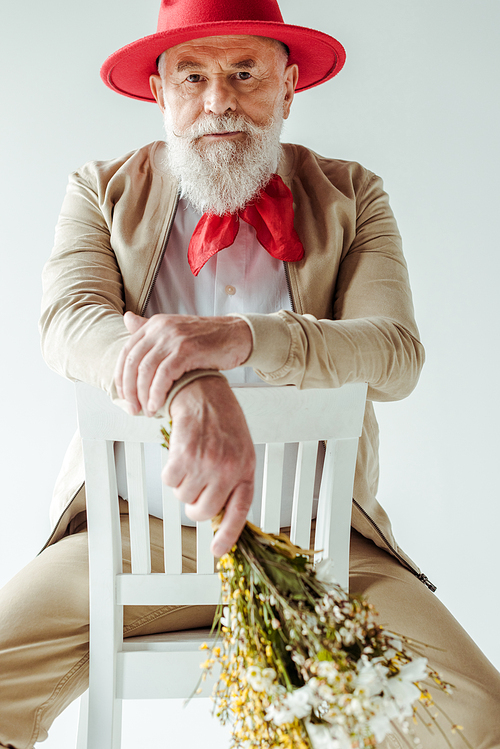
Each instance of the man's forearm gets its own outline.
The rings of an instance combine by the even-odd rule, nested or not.
[[[186,515],[196,521],[211,519],[224,510],[224,516],[213,542],[212,551],[217,557],[227,552],[236,541],[244,525],[253,497],[255,462],[255,453],[244,415],[226,380],[218,377],[205,377],[188,384],[173,401],[171,409],[173,424],[170,442],[169,459],[162,475],[163,482],[173,487],[178,499],[186,504]]]
[[[424,360],[424,349],[418,338],[396,321],[381,317],[341,320],[318,320],[311,315],[302,315],[286,311],[270,315],[250,314],[241,316],[252,328],[253,350],[246,364],[253,367],[264,381],[276,385],[294,384],[300,388],[323,387],[339,387],[348,382],[368,382],[370,400],[395,400],[406,397],[416,385]]]

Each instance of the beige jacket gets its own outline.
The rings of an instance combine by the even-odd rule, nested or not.
[[[250,314],[244,316],[252,328],[254,347],[248,362],[266,382],[281,385],[292,383],[302,388],[337,387],[347,382],[369,382],[368,399],[354,482],[353,527],[419,574],[418,569],[397,546],[387,515],[376,499],[378,476],[378,429],[371,401],[401,400],[414,389],[425,357],[414,319],[410,288],[399,233],[380,179],[356,163],[322,158],[302,146],[286,145],[279,173],[294,195],[295,227],[306,251],[303,261],[285,264],[294,312],[282,311],[272,315]],[[117,396],[113,380],[114,363],[128,334],[121,318],[127,309],[143,315],[164,252],[177,205],[177,185],[162,167],[164,143],[156,142],[117,160],[89,163],[71,176],[56,231],[55,247],[42,275],[44,288],[41,323],[43,353],[50,368],[73,380],[83,380],[106,390],[115,400]],[[55,490],[51,511],[53,531],[48,543],[58,540],[65,534],[69,521],[85,507],[80,441],[76,435],[66,456]]]

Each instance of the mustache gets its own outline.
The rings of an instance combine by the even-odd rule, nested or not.
[[[194,142],[205,135],[234,132],[238,131],[253,136],[261,134],[271,128],[273,123],[272,118],[263,125],[257,125],[242,115],[227,114],[225,115],[212,115],[208,116],[202,120],[193,124],[180,133],[175,132],[172,127],[171,131],[175,137],[186,140],[190,142]]]

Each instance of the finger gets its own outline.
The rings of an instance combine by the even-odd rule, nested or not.
[[[186,509],[193,507],[193,503],[198,503],[200,499],[203,495],[207,485],[202,480],[194,479],[190,474],[186,473],[183,479],[173,489],[175,495],[177,499],[186,505]],[[195,517],[190,519],[196,520],[199,518]],[[211,516],[207,515],[205,519],[207,519]]]
[[[137,336],[132,335],[124,344],[120,352],[115,366],[114,375],[114,379],[118,394],[120,398],[124,398],[123,387],[123,375],[126,359],[136,344],[138,339]],[[134,319],[146,322],[146,319],[138,316],[131,312],[126,312],[124,318],[124,323],[128,330],[133,334],[137,332],[143,325],[136,325]]]
[[[219,557],[228,552],[236,542],[240,535],[244,527],[253,496],[253,482],[244,482],[236,487],[226,505],[224,515],[219,528],[215,535],[211,545],[211,550],[214,556]]]
[[[177,365],[173,356],[167,356],[158,364],[151,383],[149,391],[149,399],[147,403],[147,408],[150,413],[155,414],[164,404],[175,380],[179,379],[182,374],[184,374],[184,370]]]
[[[200,492],[196,496],[196,491],[200,483],[184,481],[178,489],[178,497],[190,506],[186,508],[186,513],[189,518],[194,521],[204,521],[216,516],[222,510],[229,500],[232,492],[232,485],[228,486],[227,482],[214,483],[213,473]]]
[[[133,334],[143,326],[147,322],[147,318],[142,317],[130,311],[127,311],[124,316],[124,322],[126,327],[129,332]]]
[[[161,475],[162,482],[167,486],[177,489],[187,476],[187,471],[185,466],[182,461],[176,459],[171,450],[170,451],[169,459],[164,467],[163,467]]]
[[[158,368],[162,363],[163,354],[154,347],[143,356],[138,366],[136,379],[137,397],[143,409],[144,413],[148,416],[153,415],[166,400],[166,393],[162,402],[153,410],[150,404],[152,383],[154,382]]]
[[[122,385],[123,379],[123,369],[126,357],[128,354],[128,341],[122,348],[119,354],[115,367],[114,374],[114,379],[119,398],[123,398],[123,389]]]
[[[144,336],[139,338],[128,352],[125,358],[122,370],[121,383],[123,398],[136,407],[139,412],[142,404],[139,402],[137,387],[138,373],[140,365],[153,346],[153,342]]]

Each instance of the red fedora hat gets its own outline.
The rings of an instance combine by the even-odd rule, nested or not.
[[[283,42],[290,50],[289,64],[296,63],[299,67],[298,92],[313,87],[330,79],[340,71],[345,61],[344,47],[334,38],[326,34],[309,28],[285,24],[276,0],[161,0],[157,32],[133,42],[115,52],[106,60],[101,69],[101,78],[108,87],[125,96],[146,101],[154,101],[149,86],[149,76],[157,73],[156,60],[163,51],[184,42],[203,37],[229,35],[251,35],[268,37]]]

